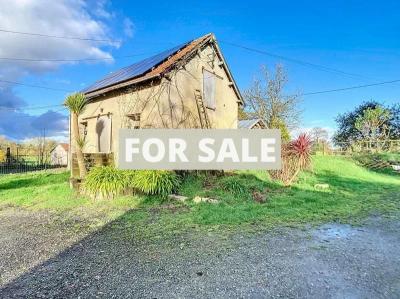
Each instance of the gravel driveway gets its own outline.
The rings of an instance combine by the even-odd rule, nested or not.
[[[337,224],[327,224],[317,228],[299,229],[280,228],[267,232],[223,234],[211,232],[207,233],[198,232],[165,239],[139,240],[126,227],[111,224],[79,241],[54,228],[48,229],[46,223],[40,224],[48,233],[43,236],[37,226],[14,226],[12,233],[19,236],[33,232],[37,234],[30,244],[21,247],[21,243],[15,241],[10,243],[10,227],[4,224],[4,216],[0,215],[1,270],[3,284],[0,293],[2,298],[186,298],[263,298],[267,297],[304,298],[400,298],[400,222],[398,218],[388,219],[376,217],[370,219],[361,227]],[[31,265],[38,264],[29,270],[29,254],[23,254],[27,249],[30,254],[35,251],[31,259]],[[48,248],[49,238],[57,237],[57,241],[51,241]],[[23,274],[15,269],[25,269]],[[62,250],[59,254],[53,255],[58,250]]]

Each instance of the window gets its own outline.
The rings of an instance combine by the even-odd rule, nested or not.
[[[215,109],[216,107],[215,95],[216,91],[216,78],[215,74],[206,70],[203,70],[203,92],[204,102],[207,108]]]
[[[125,115],[133,122],[133,125],[132,125],[134,129],[138,129],[140,128],[140,124],[141,114],[139,113],[132,113],[134,114],[129,114]]]
[[[136,114],[132,114],[128,115],[129,118],[134,121],[140,121],[140,118],[141,114],[139,113],[134,113]]]

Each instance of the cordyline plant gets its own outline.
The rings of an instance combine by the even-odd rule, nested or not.
[[[86,102],[85,95],[81,93],[76,93],[68,96],[63,104],[69,109],[71,116],[71,124],[72,128],[71,132],[74,137],[73,142],[73,146],[76,153],[80,176],[81,179],[86,176],[86,169],[84,161],[84,158],[82,150],[84,145],[84,140],[81,136],[79,129],[78,116],[84,111]]]
[[[298,138],[282,146],[282,168],[279,170],[273,170],[269,172],[272,178],[282,181],[286,186],[290,186],[295,181],[299,174],[301,170],[309,169],[311,165],[311,156],[312,144],[310,136],[306,134],[301,134]]]

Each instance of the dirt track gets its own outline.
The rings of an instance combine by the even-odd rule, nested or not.
[[[324,225],[317,228],[301,229],[278,228],[272,231],[245,235],[238,232],[229,237],[214,233],[197,233],[173,238],[140,241],[123,226],[110,225],[76,243],[82,236],[70,233],[62,223],[54,223],[45,217],[15,210],[13,217],[3,211],[0,215],[0,264],[2,288],[0,294],[2,298],[28,298],[32,297],[55,298],[87,298],[92,297],[111,298],[235,298],[239,297],[252,298],[277,297],[306,298],[400,298],[400,220],[396,219],[371,218],[365,225],[358,227],[335,224]]]

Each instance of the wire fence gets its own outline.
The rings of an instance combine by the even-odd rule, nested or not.
[[[44,163],[40,163],[25,161],[21,161],[23,162],[13,163],[6,163],[4,162],[0,163],[0,174],[24,173],[36,171],[40,171],[50,169],[64,168],[67,166],[61,165],[55,165]]]
[[[25,172],[40,171],[50,169],[64,168],[68,166],[63,164],[55,161],[51,159],[50,151],[46,151],[29,148],[22,148],[15,146],[4,146],[0,145],[0,174],[27,173]]]
[[[381,153],[385,152],[394,153],[400,153],[400,140],[379,140],[375,141],[367,140],[359,140],[361,141],[349,142],[340,142],[336,143],[336,147],[332,151],[333,154],[337,154],[342,155],[357,153]]]

